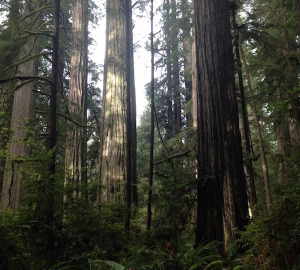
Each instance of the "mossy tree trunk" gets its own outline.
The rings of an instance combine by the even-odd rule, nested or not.
[[[28,167],[26,159],[30,157],[31,151],[31,146],[28,142],[29,124],[34,114],[35,95],[34,94],[35,82],[29,79],[27,80],[18,82],[14,94],[11,119],[9,140],[2,187],[1,201],[0,205],[2,209],[18,209],[23,198],[25,191],[23,182],[29,174],[26,170]],[[18,63],[20,63],[17,69],[16,76],[33,77],[37,76],[37,67],[36,62],[32,55],[34,55],[36,48],[37,39],[29,34],[28,33],[24,40],[24,44],[20,48]],[[25,2],[25,14],[28,14],[32,11],[31,2]],[[30,21],[30,15],[25,21]],[[29,23],[29,27],[33,27],[33,25]]]
[[[19,53],[20,45],[17,41],[19,37],[19,28],[22,15],[20,11],[21,7],[21,4],[19,0],[9,0],[9,6],[7,20],[8,26],[6,30],[6,33],[1,35],[2,41],[8,40],[12,41],[10,45],[5,45],[1,51],[6,53],[1,55],[1,60],[0,69],[2,69],[1,76],[0,74],[1,79],[13,76],[15,72],[15,68],[12,68],[17,60]],[[0,160],[0,196],[1,198],[1,193],[3,181],[5,164],[5,158],[6,149],[9,139],[9,132],[11,115],[12,111],[12,107],[14,92],[13,90],[14,86],[14,82],[9,82],[1,84],[0,89],[0,146],[1,151]]]

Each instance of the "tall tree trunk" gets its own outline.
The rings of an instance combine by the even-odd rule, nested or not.
[[[188,126],[192,127],[193,121],[193,119],[192,110],[187,107],[191,107],[187,105],[191,102],[192,96],[192,38],[190,33],[191,31],[191,23],[189,22],[191,17],[191,7],[188,1],[187,0],[183,0],[181,3],[182,19],[183,17],[185,22],[182,26],[183,46],[184,54],[183,52],[184,66],[184,75],[185,91],[186,113],[186,121]]]
[[[30,81],[20,82],[18,87],[14,94],[12,111],[10,128],[10,132],[8,150],[6,159],[2,189],[0,208],[18,209],[25,192],[23,180],[26,180],[27,175],[26,168],[29,168],[26,164],[26,159],[31,155],[31,146],[27,143],[28,129],[28,125],[33,116],[33,112],[35,101],[35,96],[33,91],[35,87],[35,82],[28,80]],[[31,58],[31,54],[35,52],[35,37],[29,36],[20,50],[19,59],[20,64],[17,71],[17,75],[22,76],[37,76],[37,70],[36,61]],[[25,2],[25,14],[29,14],[32,8],[29,2]]]
[[[129,5],[130,9],[128,14],[127,19],[128,26],[127,33],[129,37],[127,48],[127,53],[130,54],[130,60],[127,56],[127,63],[130,67],[130,94],[131,100],[130,98],[131,106],[131,126],[130,133],[131,145],[132,161],[131,159],[132,165],[132,188],[131,186],[132,194],[132,200],[135,206],[138,206],[138,192],[137,169],[137,142],[136,119],[137,118],[136,111],[136,101],[135,78],[134,68],[133,39],[133,32],[132,9],[132,1],[130,0]]]
[[[285,137],[283,132],[281,128],[277,126],[276,131],[277,141],[279,156],[279,177],[281,186],[285,186],[286,182],[287,174],[286,176],[286,171],[285,152]]]
[[[195,25],[193,25],[192,32],[192,111],[193,123],[193,127],[196,131],[197,128],[198,122],[198,103],[198,92],[197,94],[198,84],[197,59],[196,44],[195,29]],[[195,6],[195,0],[193,0],[192,3],[193,12],[194,12]]]
[[[126,41],[125,32],[126,22],[124,13],[120,0],[108,0],[106,8],[106,49],[104,73],[103,98],[101,122],[102,126],[100,132],[101,136],[100,143],[100,166],[99,173],[100,189],[100,197],[102,202],[108,202],[124,200],[125,174],[126,161],[125,157],[126,145],[126,119],[125,121],[126,113],[125,103],[126,97]]]
[[[278,159],[279,177],[279,181],[281,186],[285,186],[287,178],[287,174],[286,153],[286,143],[287,141],[286,136],[284,131],[284,127],[285,125],[281,121],[285,118],[281,113],[277,119],[281,119],[277,121],[276,132],[278,151]],[[280,103],[281,99],[281,93],[280,89],[277,89],[277,102]]]
[[[171,46],[171,42],[170,38],[171,34],[170,24],[165,22],[164,29],[164,33],[166,41],[166,61],[167,61],[166,65],[167,71],[166,69],[167,75],[167,89],[166,98],[167,112],[167,116],[166,135],[166,139],[170,139],[173,135],[174,119],[173,114],[173,110],[172,93],[173,95],[172,86],[172,65]],[[167,0],[164,4],[164,9],[166,13],[166,18],[167,22],[171,21],[170,20],[170,0]]]
[[[298,22],[298,34],[300,34],[300,0],[295,0],[296,4],[296,11]]]
[[[195,32],[195,28],[193,28],[192,33],[192,110],[193,124],[193,128],[197,130],[197,126],[198,120],[197,121],[198,115],[198,96],[197,92],[198,86],[198,78],[197,73],[198,75],[197,68],[197,60],[196,45]]]
[[[243,228],[247,221],[248,210],[245,178],[243,168],[241,139],[239,130],[237,100],[234,85],[234,65],[231,40],[228,0],[204,0],[195,2],[195,20],[197,60],[198,79],[198,97],[199,101],[198,114],[198,134],[199,139],[198,160],[198,175],[197,206],[196,243],[216,240],[223,241],[225,249],[230,241],[234,240],[234,233],[233,228]]]
[[[131,10],[128,10],[129,3],[118,0],[107,0],[106,23],[106,50],[104,74],[104,83],[102,113],[102,123],[100,141],[99,185],[100,183],[99,201],[108,202],[125,201],[128,196],[126,198],[126,186],[130,180],[131,191],[137,200],[136,179],[136,133],[135,129],[136,125],[136,114],[134,78],[132,42],[132,33]],[[128,158],[130,158],[131,165],[129,169],[131,176],[129,180],[128,165]],[[129,156],[128,142],[131,143],[131,151]],[[130,119],[131,128],[126,128]],[[129,99],[126,98],[129,92]],[[127,25],[125,20],[129,20]],[[130,83],[129,87],[126,83]],[[128,107],[129,103],[131,108]],[[127,112],[128,108],[130,112]]]
[[[0,93],[0,109],[1,113],[0,128],[0,149],[5,150],[9,141],[9,133],[12,108],[14,92],[11,90],[15,87],[14,82],[9,82],[7,83],[1,84]],[[9,3],[10,3],[9,8],[7,19],[8,25],[6,32],[7,36],[5,37],[9,40],[13,40],[19,37],[19,28],[21,16],[20,12],[21,6],[20,0],[10,0]],[[3,62],[2,64],[5,69],[12,66],[19,54],[19,47],[18,45],[14,48],[9,48],[9,51],[6,52],[6,57],[3,58]],[[5,166],[5,155],[2,154],[0,157],[0,197],[1,197],[3,181]],[[2,71],[0,77],[2,78],[13,77],[15,70],[8,69],[7,72]]]
[[[74,190],[73,195],[75,199],[78,194],[78,185],[86,184],[86,146],[86,120],[87,81],[87,67],[88,63],[87,59],[88,41],[87,37],[88,33],[88,25],[87,11],[88,5],[87,0],[73,0],[72,13],[72,38],[73,36],[70,60],[70,73],[69,88],[68,105],[71,116],[78,124],[71,122],[68,123],[68,127],[66,145],[66,151],[65,164],[66,172],[65,185],[70,184],[74,185]]]
[[[250,75],[244,52],[241,44],[239,42],[239,48],[243,63],[244,68],[246,75],[246,77],[248,88],[250,95],[251,104],[254,114],[257,133],[258,138],[259,142],[260,152],[262,163],[263,174],[264,178],[264,182],[266,195],[266,199],[268,211],[272,210],[271,209],[272,199],[271,201],[270,183],[269,176],[267,159],[266,157],[263,139],[260,125],[259,118],[257,111],[256,106],[254,99],[254,95],[250,78]]]
[[[28,124],[33,116],[33,111],[35,98],[34,91],[33,93],[35,82],[29,82],[31,83],[26,83],[15,91],[12,111],[10,131],[10,136],[6,161],[2,191],[1,202],[1,208],[6,209],[4,208],[19,209],[21,200],[24,195],[24,191],[23,182],[26,178],[26,158],[30,157],[31,147],[26,141],[27,135]],[[18,74],[22,76],[37,76],[37,70],[35,60],[31,59],[20,65],[18,69]],[[27,43],[22,49],[22,57],[27,57],[29,52],[32,48],[32,43]]]
[[[54,226],[54,199],[55,183],[56,161],[56,149],[55,149],[57,141],[57,94],[58,76],[59,72],[58,68],[59,64],[59,45],[60,11],[60,0],[54,0],[53,32],[52,33],[53,44],[52,55],[52,66],[51,81],[50,104],[49,134],[49,139],[48,150],[51,151],[51,159],[49,163],[49,171],[50,175],[47,190],[47,205],[46,222],[48,230],[48,234],[47,249],[48,266],[53,265],[54,257],[54,245],[55,241]]]
[[[299,128],[300,120],[299,99],[297,99],[296,104],[292,101],[293,99],[292,97],[289,106],[289,131],[290,141],[291,153],[294,158],[300,148],[300,126]],[[291,51],[290,39],[289,34],[287,22],[287,12],[285,6],[284,1],[282,2],[283,8],[283,24],[285,43],[285,54],[287,63],[288,73],[287,71],[288,88],[293,91],[293,88],[298,86],[297,82],[298,80],[298,73],[297,68],[291,59],[292,54]]]
[[[178,41],[177,43],[178,37],[178,27],[176,23],[177,19],[177,5],[176,0],[171,0],[171,11],[170,15],[171,23],[171,34],[170,38],[172,55],[171,57],[172,61],[172,86],[174,101],[174,129],[175,135],[179,134],[182,125],[181,112],[181,98],[180,75],[179,58]]]
[[[153,0],[151,0],[151,32],[150,36],[151,42],[151,121],[150,142],[150,150],[149,177],[149,188],[148,195],[147,216],[147,230],[149,231],[151,227],[152,211],[152,197],[153,175],[153,164],[154,142],[154,111],[155,107],[154,102],[154,42],[153,21],[154,15],[153,4]]]
[[[136,122],[132,117],[133,112],[132,109],[133,105],[132,103],[135,98],[132,93],[135,89],[130,85],[134,85],[133,76],[133,52],[132,19],[132,7],[131,0],[126,0],[124,7],[126,19],[126,131],[127,135],[126,140],[127,145],[126,146],[126,196],[127,212],[125,224],[125,229],[127,236],[129,235],[131,214],[132,191],[132,187],[134,182],[133,175],[133,152],[134,144],[133,139],[135,136],[133,130],[133,121]]]
[[[245,163],[247,172],[250,191],[249,194],[250,206],[253,207],[257,202],[254,174],[252,162],[251,158],[250,158],[252,154],[250,140],[250,132],[249,128],[247,112],[245,95],[243,79],[242,74],[242,67],[239,50],[239,34],[236,22],[236,8],[237,7],[233,6],[232,13],[233,22],[233,26],[235,31],[234,44],[235,56],[236,54],[237,67],[239,87],[241,103],[241,111],[243,123],[243,133],[244,137],[246,154],[245,159]]]

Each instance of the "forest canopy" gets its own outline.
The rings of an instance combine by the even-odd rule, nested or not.
[[[160,0],[97,0],[8,0],[0,3],[0,215],[0,269],[179,269],[300,269],[300,252],[300,103],[299,68],[300,0]],[[141,90],[137,83],[135,58],[138,46],[142,46],[147,57],[143,56],[149,80]],[[105,49],[103,66],[91,54],[95,27],[103,16],[106,26],[97,30]],[[147,103],[137,126],[137,105],[140,101],[137,93],[145,90]],[[134,41],[139,28],[147,38]]]

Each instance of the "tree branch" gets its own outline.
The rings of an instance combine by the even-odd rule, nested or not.
[[[170,161],[172,159],[177,158],[183,156],[188,156],[188,155],[190,152],[190,150],[188,150],[182,153],[173,155],[168,157],[169,158],[163,159],[153,163],[153,165],[156,165],[162,163],[166,161]]]
[[[13,77],[4,79],[0,79],[0,83],[4,83],[15,80],[20,80],[20,81],[36,79],[37,80],[45,81],[49,83],[51,83],[51,80],[47,78],[38,76],[15,76]]]
[[[79,123],[69,116],[59,112],[57,112],[57,115],[61,116],[66,119],[70,121],[76,125],[80,127],[91,128],[95,128],[95,126],[84,125],[80,123]],[[34,112],[36,113],[43,114],[50,114],[50,112],[44,111],[35,110]]]

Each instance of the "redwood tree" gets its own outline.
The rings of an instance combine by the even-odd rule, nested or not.
[[[29,79],[17,81],[17,86],[15,87],[11,83],[12,88],[15,89],[12,110],[8,148],[4,172],[0,207],[3,208],[18,209],[22,198],[24,194],[24,187],[23,182],[26,178],[26,158],[30,157],[31,147],[27,141],[28,133],[28,122],[32,119],[35,100],[35,96],[33,91],[35,87],[35,81],[29,78],[37,76],[37,69],[36,60],[32,57],[36,50],[36,38],[25,31],[31,31],[35,25],[30,14],[33,10],[33,6],[30,1],[26,1],[25,4],[24,15],[26,16],[25,23],[29,23],[27,27],[21,34],[24,39],[19,51],[18,64],[15,76],[26,77]]]
[[[66,144],[66,151],[65,164],[67,176],[66,175],[65,184],[73,184],[75,189],[78,184],[83,184],[87,182],[86,175],[86,153],[87,149],[86,144],[86,124],[87,76],[87,67],[88,35],[88,24],[87,13],[88,5],[87,0],[74,0],[72,4],[72,44],[70,60],[70,75],[69,88],[68,105],[70,115],[73,121],[68,123],[68,128]],[[76,196],[77,192],[72,195]]]
[[[100,187],[99,200],[103,202],[108,202],[125,201],[126,189],[127,180],[131,182],[127,187],[131,189],[133,201],[137,202],[136,181],[136,117],[135,94],[133,59],[132,25],[131,10],[128,10],[128,2],[119,0],[108,0],[106,7],[106,51],[105,56],[104,79],[102,114],[102,123],[100,139],[100,150],[99,181]],[[129,157],[132,162],[127,162]],[[131,128],[127,128],[130,123]],[[127,100],[128,93],[130,95]]]
[[[233,227],[241,229],[246,223],[248,211],[247,206],[247,197],[242,155],[241,138],[239,130],[237,101],[234,86],[234,65],[231,38],[228,0],[204,0],[195,2],[195,19],[198,84],[198,160],[198,190],[196,236],[196,243],[215,240],[224,241],[225,248],[234,237]]]

